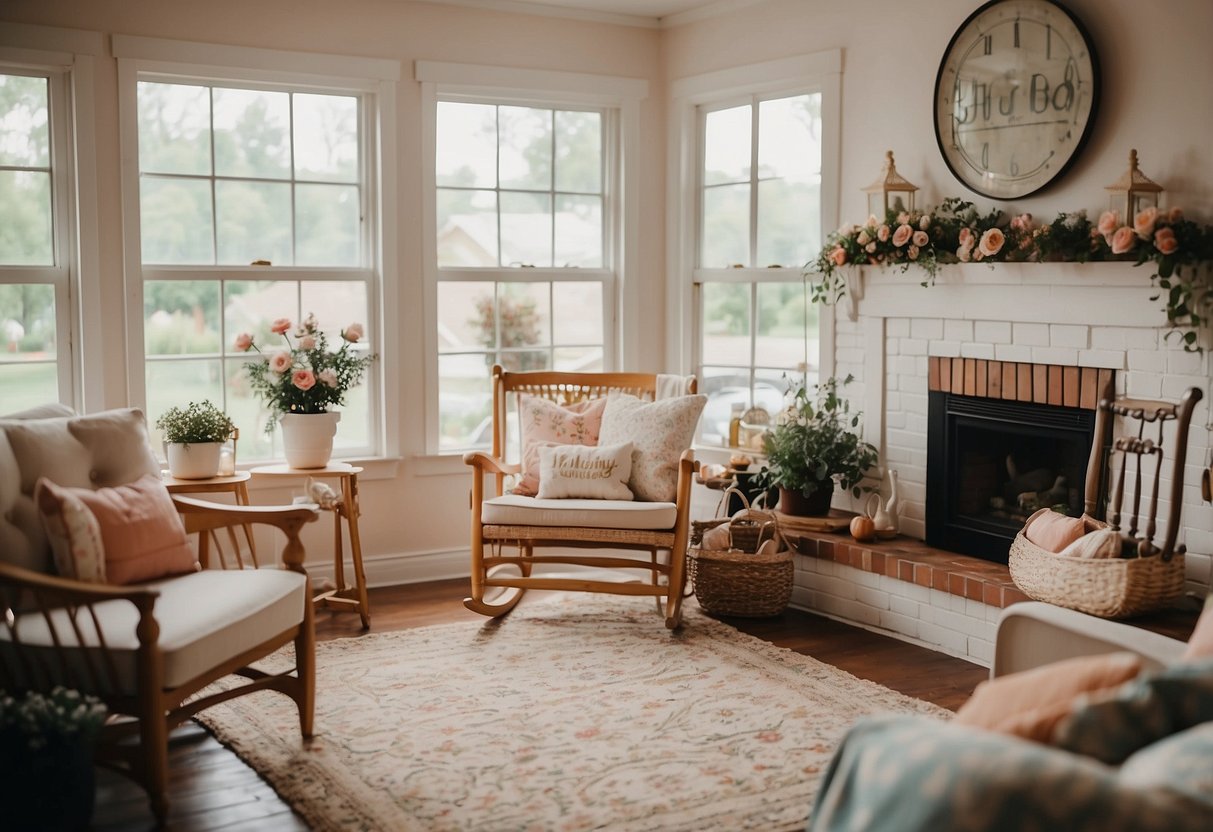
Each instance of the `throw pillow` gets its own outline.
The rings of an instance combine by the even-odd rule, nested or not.
[[[1213,592],[1207,596],[1202,612],[1190,637],[1185,651],[1181,658],[1183,662],[1199,660],[1213,657]]]
[[[1062,556],[1092,559],[1099,558],[1119,558],[1122,552],[1123,542],[1119,532],[1112,529],[1097,529],[1086,534],[1068,545],[1058,553]]]
[[[1056,726],[1072,712],[1080,695],[1109,690],[1137,675],[1142,668],[1142,659],[1135,654],[1122,652],[1066,660],[983,682],[977,686],[972,697],[959,709],[955,722],[1046,743],[1051,740]]]
[[[575,445],[549,445],[540,450],[539,498],[579,498],[621,500],[633,500],[633,495],[627,485],[631,470],[632,444],[625,443],[620,445],[591,447]]]
[[[106,574],[111,584],[129,584],[198,570],[199,565],[187,538],[184,526],[168,492],[158,476],[146,475],[130,484],[95,490],[77,489],[71,490],[95,515],[100,527],[106,558]]]
[[[628,394],[615,393],[608,396],[598,440],[604,446],[632,442],[632,471],[628,486],[638,500],[672,503],[676,498],[679,461],[683,452],[691,446],[697,424],[707,399],[705,395],[692,395],[647,402]]]
[[[587,400],[565,407],[541,397],[522,394],[519,398],[520,427],[522,444],[522,476],[512,493],[527,496],[536,496],[540,482],[540,463],[539,452],[544,443],[589,446],[597,445],[606,399]]]
[[[1059,553],[1086,533],[1086,529],[1082,518],[1069,517],[1053,510],[1043,510],[1030,519],[1024,530],[1025,537],[1031,542],[1048,552]]]
[[[40,478],[35,487],[34,500],[39,513],[39,517],[51,545],[56,570],[61,577],[87,582],[106,582],[105,552],[99,523],[89,508],[69,489],[58,486],[46,478]]]

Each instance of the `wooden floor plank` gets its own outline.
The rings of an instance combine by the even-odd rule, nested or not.
[[[819,659],[855,675],[953,710],[960,705],[988,672],[971,663],[809,613],[791,610],[773,619],[724,619],[735,627],[774,644]],[[195,723],[187,723],[174,732],[170,749],[170,829],[191,832],[222,830],[229,832],[299,832],[308,828],[254,771]],[[460,579],[371,590],[372,632],[382,632],[481,619],[461,606],[467,591],[467,579]],[[93,828],[107,832],[134,832],[153,828],[145,794],[127,779],[102,769],[98,774],[98,799]],[[360,636],[363,632],[357,615],[320,610],[316,616],[317,637],[323,640]]]

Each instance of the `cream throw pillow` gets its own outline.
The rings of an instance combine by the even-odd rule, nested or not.
[[[538,497],[542,499],[575,498],[622,500],[633,500],[633,495],[627,486],[632,466],[632,443],[611,446],[549,445],[539,449],[540,467]]]
[[[633,444],[631,476],[628,485],[637,500],[673,503],[676,497],[679,460],[683,452],[691,446],[697,424],[708,398],[703,395],[683,396],[651,402],[645,402],[630,394],[615,393],[608,397],[599,437],[599,445],[615,445],[629,442]]]

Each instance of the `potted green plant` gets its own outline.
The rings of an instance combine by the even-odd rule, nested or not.
[[[57,686],[48,694],[30,692],[19,698],[0,691],[0,804],[3,808],[5,829],[73,830],[87,828],[94,804],[93,746],[105,719],[105,708],[97,699]]]
[[[839,381],[831,378],[816,386],[816,396],[811,400],[807,387],[802,384],[794,390],[790,405],[777,416],[775,427],[768,431],[764,439],[767,462],[757,476],[757,484],[764,488],[778,487],[780,495],[780,510],[788,514],[818,516],[828,514],[836,483],[856,495],[872,489],[861,485],[868,471],[875,467],[879,457],[876,448],[861,439],[856,431],[861,413],[850,413],[850,403],[839,395]],[[850,384],[852,377],[848,376],[841,385]]]
[[[178,479],[203,479],[216,476],[219,468],[222,445],[230,438],[236,427],[224,412],[208,401],[189,403],[185,408],[173,407],[164,412],[156,421],[156,428],[162,431],[170,473]]]

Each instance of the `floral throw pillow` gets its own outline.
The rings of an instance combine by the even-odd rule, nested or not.
[[[35,485],[34,498],[41,522],[51,545],[56,572],[63,577],[80,581],[102,583],[106,582],[105,553],[101,531],[96,515],[69,489],[58,486],[46,478],[40,478]]]
[[[520,428],[522,441],[522,478],[513,489],[514,495],[537,496],[540,482],[540,449],[549,444],[597,446],[604,411],[607,403],[605,399],[593,399],[564,407],[544,398],[522,394],[519,401]]]
[[[679,461],[683,452],[691,447],[696,427],[708,397],[702,395],[691,395],[646,402],[628,394],[616,393],[608,397],[598,441],[603,445],[633,443],[632,470],[628,485],[638,501],[673,502],[676,497]]]
[[[544,499],[577,498],[617,500],[633,500],[633,495],[627,486],[632,464],[632,443],[618,445],[606,446],[548,445],[540,450],[540,477],[538,497]]]

